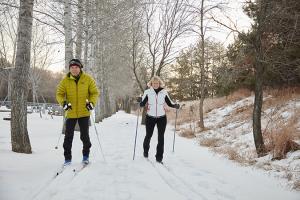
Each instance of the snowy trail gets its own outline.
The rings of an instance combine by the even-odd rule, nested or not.
[[[137,142],[136,159],[132,161],[135,130],[136,116],[118,112],[117,114],[96,125],[98,130],[106,161],[103,160],[97,140],[94,127],[90,127],[90,134],[92,143],[91,156],[91,164],[76,174],[72,170],[80,165],[81,157],[81,142],[79,138],[79,134],[75,133],[73,145],[73,164],[53,180],[51,179],[63,161],[62,144],[60,144],[58,151],[54,149],[61,126],[61,118],[57,117],[53,119],[41,119],[35,114],[29,115],[29,127],[32,146],[34,151],[32,155],[15,154],[9,151],[9,124],[0,123],[0,131],[5,133],[0,139],[0,155],[6,160],[7,164],[0,163],[0,199],[17,200],[21,199],[48,200],[70,200],[79,199],[94,200],[98,199],[111,200],[169,199],[176,200],[249,200],[272,199],[299,200],[300,194],[299,192],[285,190],[280,184],[280,180],[268,176],[265,172],[254,169],[239,166],[219,156],[196,144],[194,140],[176,137],[175,153],[171,153],[172,147],[173,131],[171,126],[166,127],[164,165],[155,162],[155,154],[157,139],[156,129],[153,136],[148,160],[142,157],[142,144],[145,133],[145,126],[139,126]]]

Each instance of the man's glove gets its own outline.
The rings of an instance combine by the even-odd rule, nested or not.
[[[174,107],[174,108],[179,109],[180,107],[180,105],[179,104],[175,104]]]
[[[142,97],[137,97],[136,99],[137,103],[140,103],[142,101]]]
[[[86,103],[86,107],[88,111],[90,111],[94,109],[93,103],[87,101]]]
[[[63,108],[65,111],[72,110],[72,108],[71,103],[67,103],[67,101],[64,101],[63,104]]]

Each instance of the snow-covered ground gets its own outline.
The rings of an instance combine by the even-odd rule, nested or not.
[[[62,139],[57,150],[55,148],[62,126],[62,118],[57,116],[53,119],[45,114],[42,119],[35,113],[28,115],[28,126],[33,154],[20,154],[11,152],[10,135],[10,122],[2,120],[4,114],[0,112],[0,154],[1,158],[0,171],[0,200],[31,200],[35,199],[48,200],[75,200],[79,199],[94,200],[121,200],[162,199],[183,200],[187,199],[196,200],[247,200],[263,200],[267,199],[278,200],[300,200],[300,192],[290,191],[283,187],[278,179],[269,176],[264,171],[249,167],[243,167],[211,152],[206,148],[199,146],[195,140],[176,137],[175,153],[172,152],[173,127],[168,125],[165,136],[165,144],[164,165],[156,163],[154,158],[157,139],[156,131],[151,142],[151,150],[148,161],[142,155],[142,143],[145,132],[145,126],[139,126],[137,142],[136,157],[134,161],[132,160],[136,120],[136,116],[120,112],[96,125],[99,132],[105,161],[101,154],[94,127],[90,127],[90,133],[93,146],[91,150],[91,164],[74,176],[73,169],[80,165],[81,157],[81,142],[76,132],[73,143],[73,164],[57,177],[53,178],[63,161]]]
[[[4,112],[10,112],[12,110],[10,109],[9,109],[5,106],[0,106],[0,113],[1,111]]]
[[[249,165],[266,170],[268,174],[278,177],[283,178],[282,183],[285,187],[300,190],[300,151],[289,152],[284,160],[273,160],[272,152],[265,156],[257,159],[253,138],[252,127],[252,112],[254,99],[253,95],[240,100],[232,102],[224,106],[212,110],[205,114],[205,118],[204,122],[207,130],[200,132],[196,129],[196,138],[202,146],[207,146],[215,152],[221,153],[230,159],[235,160],[242,164]],[[298,123],[294,134],[299,136],[296,137],[300,139],[300,120],[299,116],[300,106],[300,99],[294,99],[287,101],[281,101],[271,96],[266,96],[263,101],[279,101],[279,104],[266,106],[264,102],[262,118],[262,126],[263,132],[267,131],[272,134],[280,129],[282,125],[287,123],[291,118],[295,118]],[[180,126],[182,128],[188,128],[189,122]],[[300,145],[300,141],[294,140],[298,142]]]

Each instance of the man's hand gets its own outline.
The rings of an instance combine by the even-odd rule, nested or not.
[[[63,108],[65,111],[72,110],[72,108],[71,103],[69,103],[66,101],[64,101],[63,106]]]
[[[88,111],[90,111],[94,109],[94,106],[92,102],[89,102],[87,99],[86,103],[86,107]]]

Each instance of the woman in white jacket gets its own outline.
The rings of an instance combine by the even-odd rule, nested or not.
[[[156,150],[156,162],[162,162],[164,149],[164,134],[167,122],[166,113],[165,114],[166,103],[170,107],[174,108],[179,109],[179,105],[172,102],[167,92],[164,88],[164,84],[158,76],[154,76],[148,84],[149,89],[145,90],[145,91],[142,97],[139,101],[141,107],[147,106],[146,123],[146,135],[144,139],[143,145],[144,151],[144,157],[148,158],[148,154],[150,146],[150,141],[153,134],[154,128],[157,124],[158,134],[158,142]]]

